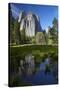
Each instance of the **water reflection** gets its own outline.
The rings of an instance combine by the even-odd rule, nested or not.
[[[28,75],[33,73],[35,68],[34,55],[33,57],[30,53],[29,55],[25,56],[25,60],[20,60],[20,64],[19,71],[21,73],[25,72],[23,73]]]
[[[58,79],[57,81],[58,75],[58,63],[56,62],[52,63],[51,61],[51,57],[49,57],[45,58],[44,63],[43,61],[37,65],[36,64],[38,63],[35,63],[34,56],[31,54],[29,54],[25,56],[25,60],[20,60],[19,72],[19,76],[18,77],[22,80],[19,82],[22,82],[26,84],[27,83],[34,85],[41,85],[50,84],[54,84],[58,83]]]

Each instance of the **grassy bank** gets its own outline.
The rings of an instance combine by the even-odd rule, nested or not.
[[[39,53],[39,52],[42,53],[42,52],[45,53],[57,52],[58,51],[57,46],[47,45],[23,45],[25,46],[21,45],[22,46],[19,45],[17,46],[10,46],[10,55],[13,56],[22,56],[23,54],[23,56],[29,53],[36,53],[34,52]]]

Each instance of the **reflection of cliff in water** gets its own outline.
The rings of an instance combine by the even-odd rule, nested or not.
[[[28,75],[33,73],[35,68],[34,55],[33,57],[30,53],[29,55],[25,56],[25,60],[20,60],[20,65],[19,70],[20,72]]]
[[[28,85],[26,84],[31,85],[31,84],[34,85],[40,85],[53,84],[57,84],[58,82],[58,66],[57,62],[52,63],[51,60],[51,58],[50,57],[44,58],[46,59],[39,64],[37,66],[36,63],[34,61],[34,56],[31,54],[29,54],[25,56],[25,60],[20,60],[19,72],[18,73],[17,77],[14,79],[17,79],[17,81],[19,84],[19,86],[22,82],[22,85]]]

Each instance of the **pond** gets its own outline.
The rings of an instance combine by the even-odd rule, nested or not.
[[[42,85],[57,84],[58,82],[58,62],[57,61],[53,62],[51,61],[51,57],[49,57],[49,56],[44,59],[44,60],[39,63],[35,63],[35,60],[33,59],[35,59],[33,55],[31,54],[29,54],[25,56],[25,60],[20,60],[19,70],[18,73],[17,72],[15,79],[14,77],[13,85],[18,86],[23,86],[27,85],[25,86],[30,85]]]

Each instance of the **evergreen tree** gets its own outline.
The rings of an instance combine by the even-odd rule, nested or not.
[[[13,31],[14,27],[14,23],[12,15],[11,7],[9,3],[9,29],[10,41],[9,39],[10,43],[13,43],[14,42]]]
[[[51,27],[49,31],[52,41],[54,42],[51,44],[57,44],[58,42],[58,20],[55,18],[54,17],[52,24],[53,24],[52,29]]]
[[[20,26],[17,19],[16,19],[14,23],[14,40],[16,44],[20,44],[21,40],[21,39],[20,31],[19,30]]]

